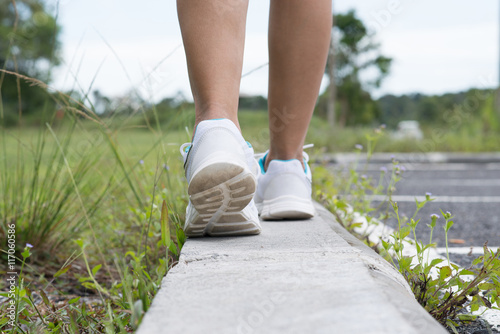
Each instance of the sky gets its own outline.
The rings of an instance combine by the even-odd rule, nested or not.
[[[134,91],[149,100],[157,101],[181,92],[188,99],[192,99],[189,83],[185,58],[174,0],[146,0],[141,2],[129,0],[60,0],[58,20],[63,29],[61,34],[63,64],[56,69],[52,86],[61,90],[76,88],[84,91],[98,89],[102,94],[112,97],[122,97]],[[498,81],[499,35],[499,1],[489,0],[334,0],[334,12],[343,14],[352,8],[373,32],[383,54],[394,59],[390,75],[374,95],[416,93],[437,94],[460,91],[473,87],[483,88],[496,86]],[[247,22],[247,27],[243,74],[268,63],[267,36],[269,0],[250,0]],[[267,96],[267,67],[265,66],[242,78],[240,91],[244,94],[257,94]],[[324,77],[322,90],[329,82]],[[54,5],[57,0],[47,0]]]

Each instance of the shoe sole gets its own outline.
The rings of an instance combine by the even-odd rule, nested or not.
[[[247,169],[235,163],[227,162],[217,162],[204,167],[194,173],[188,188],[190,200],[197,213],[185,226],[185,234],[190,237],[197,237],[206,235],[215,236],[225,236],[259,234],[261,229],[259,223],[242,212],[252,199],[256,189],[256,180],[253,174]]]
[[[315,211],[312,201],[293,196],[281,196],[271,200],[265,200],[261,203],[257,204],[257,207],[260,214],[260,218],[264,220],[284,220],[282,219],[299,220],[308,219],[314,217]]]

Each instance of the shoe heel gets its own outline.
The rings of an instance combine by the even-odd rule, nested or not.
[[[227,212],[237,212],[243,210],[249,203],[252,199],[256,189],[256,180],[252,173],[247,169],[237,164],[226,162],[219,162],[206,166],[195,173],[188,187],[188,192],[191,201],[196,209],[201,215],[214,214],[218,211]]]

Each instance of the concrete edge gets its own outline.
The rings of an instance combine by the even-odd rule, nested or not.
[[[336,233],[340,236],[352,247],[360,251],[359,255],[370,269],[375,270],[388,277],[403,288],[409,294],[413,297],[413,293],[407,282],[395,268],[372,249],[349,232],[342,226],[337,221],[336,217],[329,211],[318,203],[316,203],[316,209],[319,215],[323,217],[324,219]]]
[[[359,255],[370,270],[371,276],[386,296],[393,304],[398,306],[397,310],[413,325],[420,327],[421,333],[448,333],[448,331],[431,316],[417,301],[410,287],[407,282],[397,269],[364,243],[349,232],[340,224],[332,213],[318,203],[316,203],[316,208],[319,215],[323,217],[333,230],[354,248],[360,250]]]

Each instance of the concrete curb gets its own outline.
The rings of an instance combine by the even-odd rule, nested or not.
[[[415,152],[413,153],[375,153],[370,160],[373,163],[388,163],[392,161],[392,157],[395,157],[400,163],[500,163],[500,153],[493,152],[489,153],[461,153],[431,152],[427,153],[421,152]],[[342,164],[354,162],[355,160],[366,161],[365,156],[354,153],[338,153],[336,154],[326,154],[321,156],[323,157],[314,161],[318,163],[324,162]]]
[[[162,286],[145,316],[137,333],[291,333],[427,333],[448,333],[416,301],[404,279],[392,266],[335,222],[334,216],[320,205],[316,205],[317,213],[315,219],[303,221],[264,222],[262,235],[252,237],[188,239],[183,249],[179,263],[163,279]]]

